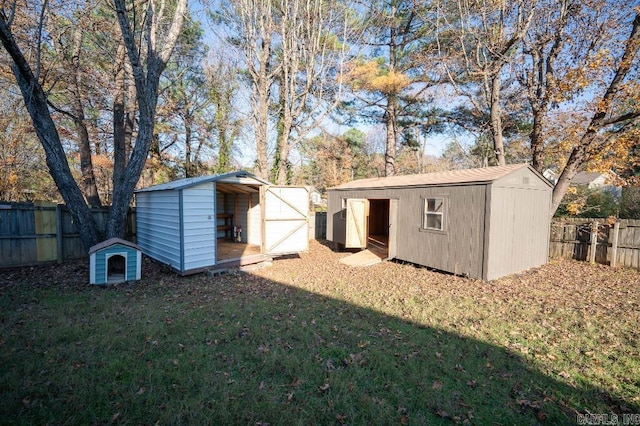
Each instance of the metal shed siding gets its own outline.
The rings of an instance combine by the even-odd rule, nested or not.
[[[184,258],[183,271],[187,271],[215,265],[216,261],[215,245],[217,229],[213,182],[208,182],[188,188],[182,190],[182,205]]]
[[[484,279],[490,280],[545,264],[548,259],[548,252],[550,225],[549,219],[551,196],[551,188],[542,181],[527,168],[495,182],[491,185],[490,204],[489,208],[490,218],[487,253],[487,268]],[[528,178],[528,184],[523,184],[523,178]]]
[[[136,195],[136,211],[137,243],[144,253],[175,268],[180,270],[181,249],[180,244],[180,230],[179,191],[168,191],[141,192]]]

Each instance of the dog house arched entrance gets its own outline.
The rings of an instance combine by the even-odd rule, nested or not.
[[[121,282],[126,280],[127,262],[127,253],[114,253],[106,257],[106,282],[109,283]]]

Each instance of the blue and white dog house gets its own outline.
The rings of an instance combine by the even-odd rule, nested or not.
[[[90,248],[89,252],[90,260],[90,284],[112,284],[130,281],[140,280],[141,276],[141,250],[137,245],[128,241],[117,238],[111,238]]]

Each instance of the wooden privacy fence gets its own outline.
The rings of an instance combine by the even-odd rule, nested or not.
[[[80,235],[66,206],[43,202],[29,203],[0,203],[0,267],[31,265],[43,262],[61,262],[68,260],[84,258],[88,255],[80,239]],[[608,224],[605,219],[564,219],[553,221],[551,225],[550,257],[559,257],[640,268],[640,220],[623,219],[613,224]],[[309,239],[326,239],[326,213],[317,212],[309,216]],[[100,232],[105,232],[108,208],[92,208],[92,213]],[[136,242],[135,217],[135,209],[130,209],[127,219],[125,239]]]
[[[315,212],[314,231],[315,239],[326,239],[327,212]]]
[[[613,224],[607,223],[606,219],[564,219],[562,220],[554,220],[551,225],[550,252],[550,257],[559,257],[608,264],[612,266],[621,265],[640,268],[640,220],[622,219]]]
[[[88,254],[80,239],[80,235],[66,206],[43,202],[34,203],[0,203],[0,267],[31,265],[43,262],[63,261],[87,257]],[[105,232],[108,213],[108,207],[91,209],[99,232]],[[135,242],[135,210],[130,209],[127,219],[125,235],[126,239]]]

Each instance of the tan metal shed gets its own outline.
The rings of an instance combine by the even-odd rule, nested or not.
[[[506,166],[357,180],[328,189],[327,238],[348,248],[384,247],[390,260],[394,258],[477,279],[490,280],[545,264],[548,259],[552,184],[527,163]]]

